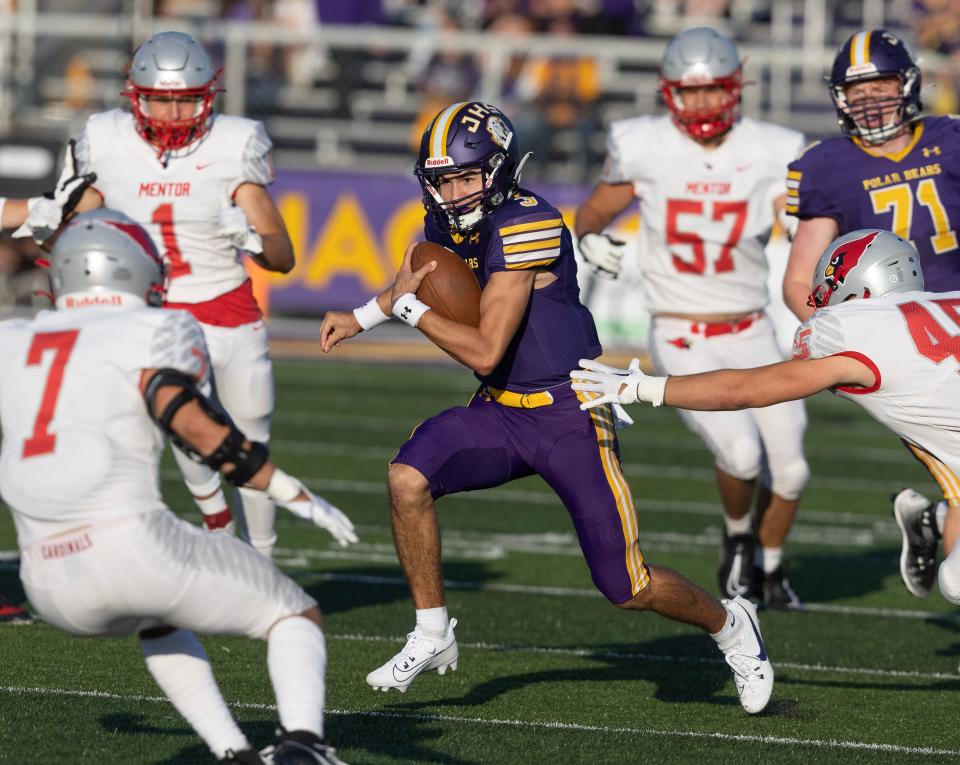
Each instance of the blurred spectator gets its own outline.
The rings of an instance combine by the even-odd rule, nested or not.
[[[433,116],[452,102],[469,100],[476,89],[479,81],[479,75],[472,56],[463,53],[453,48],[435,50],[433,43],[439,36],[441,42],[452,33],[462,31],[459,23],[440,5],[433,9],[432,20],[424,31],[423,38],[431,43],[427,49],[418,48],[411,53],[411,63],[418,71],[415,76],[422,99],[420,110],[411,128],[410,143],[412,150],[417,151],[423,133]],[[429,56],[425,64],[417,63],[418,58],[425,58]]]
[[[932,79],[938,85],[926,99],[928,110],[935,114],[955,114],[960,108],[960,99],[957,94],[960,89],[960,0],[913,0],[913,21],[915,33],[920,46],[940,53],[948,57],[948,61],[946,69],[935,74]]]
[[[38,252],[32,241],[15,240],[3,235],[0,239],[0,313],[11,313],[16,307],[32,306],[37,308],[50,307],[49,299],[40,293],[49,291],[49,280],[45,270],[35,265],[32,259],[27,253]]]
[[[529,106],[510,116],[518,132],[521,145],[539,155],[540,161],[533,167],[541,167],[553,159],[566,158],[576,180],[585,180],[594,161],[590,139],[597,124],[596,105],[600,89],[600,79],[597,61],[592,57],[569,55],[550,55],[531,58],[520,75],[515,92],[517,98]],[[548,27],[548,33],[559,38],[573,35],[576,30],[571,16],[553,18]]]

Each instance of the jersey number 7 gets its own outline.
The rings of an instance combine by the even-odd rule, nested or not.
[[[48,430],[50,423],[54,416],[66,366],[75,344],[79,330],[68,331],[38,333],[34,335],[27,357],[26,366],[33,366],[42,363],[44,353],[49,350],[54,351],[54,356],[49,369],[32,435],[23,441],[23,459],[53,452],[56,444],[56,435]]]
[[[667,222],[666,231],[668,245],[671,249],[672,262],[677,271],[683,273],[704,274],[706,270],[706,243],[695,230],[681,230],[677,219],[682,215],[704,217],[704,200],[690,200],[668,199],[666,211]],[[734,263],[731,250],[739,243],[747,217],[747,201],[713,201],[711,219],[717,222],[731,217],[732,222],[728,235],[721,248],[720,256],[713,262],[713,273],[720,273],[734,271]],[[693,257],[692,261],[681,257],[673,250],[674,246],[681,245],[691,245]]]

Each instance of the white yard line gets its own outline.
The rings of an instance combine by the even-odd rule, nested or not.
[[[502,653],[521,653],[566,655],[592,659],[625,659],[669,663],[688,663],[726,665],[722,658],[679,656],[633,652],[606,651],[589,648],[502,644],[482,642],[465,643],[458,641],[458,647]],[[835,666],[783,661],[775,661],[775,667],[778,672],[789,669],[816,674],[842,674],[910,679],[928,681],[960,681],[960,676],[956,673],[922,672],[911,670],[894,670],[878,668]],[[328,632],[327,639],[341,641],[397,644],[398,636],[390,636],[355,634],[332,634]]]
[[[279,439],[271,441],[271,448],[275,453],[286,454],[343,457],[387,462],[394,457],[401,443],[391,448],[376,446],[360,446],[340,442]],[[625,461],[622,468],[626,475],[641,478],[653,478],[714,483],[716,474],[713,468],[707,468]],[[857,479],[839,475],[833,476],[817,471],[813,477],[811,487],[841,491],[876,491],[889,493],[903,487],[904,479],[894,480]],[[918,491],[935,491],[936,487],[931,483],[916,486]],[[903,450],[903,465],[910,464],[910,456]],[[670,448],[664,443],[663,448]]]
[[[553,492],[503,488],[496,488],[487,490],[470,492],[453,495],[459,501],[494,503],[502,504],[512,502],[545,505],[562,506],[559,500]],[[385,472],[384,479],[377,481],[334,479],[298,475],[309,487],[321,491],[335,491],[345,493],[386,495]],[[903,481],[862,481],[859,487],[847,479],[835,488],[842,489],[873,492],[881,496],[884,505],[888,504],[887,495],[892,491],[903,487]],[[176,469],[164,469],[161,474],[162,480],[182,484],[182,475]],[[938,489],[932,484],[914,484],[915,489],[932,497],[937,496]],[[641,509],[664,506],[663,502],[638,500]],[[679,474],[666,477],[670,480],[699,480],[694,476],[683,476]],[[659,472],[664,466],[649,465],[650,476],[660,477]],[[822,480],[817,480],[812,488],[829,488]],[[876,516],[863,513],[864,521],[876,520]],[[721,513],[718,503],[713,512],[718,519]],[[696,507],[697,503],[678,503]],[[712,482],[713,471],[707,471]],[[848,517],[857,514],[843,513]],[[829,511],[819,511],[823,515]],[[804,511],[801,507],[801,518]]]
[[[563,730],[592,733],[698,739],[767,744],[833,750],[876,751],[889,753],[946,757],[960,757],[960,750],[953,750],[858,741],[809,739],[790,737],[736,734],[713,732],[606,726],[560,721],[545,721],[472,717],[439,714],[329,708],[325,711],[326,715],[404,720],[414,720],[498,727],[510,727],[535,730]],[[165,697],[53,688],[33,688],[9,686],[0,686],[0,692],[12,695],[31,695],[105,699],[126,702],[169,703]],[[228,705],[237,709],[252,709],[266,711],[276,711],[276,705],[245,702],[233,702]]]
[[[557,587],[516,584],[489,583],[476,581],[466,581],[444,580],[445,589],[469,591],[491,592],[558,597],[601,598],[603,597],[596,589]],[[960,614],[910,610],[811,603],[805,603],[807,611],[819,613],[851,615],[891,619],[949,621],[953,622],[960,619]],[[307,577],[316,581],[332,581],[384,586],[408,587],[407,582],[403,577],[380,576],[330,572],[310,572]]]

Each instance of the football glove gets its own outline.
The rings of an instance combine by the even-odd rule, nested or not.
[[[220,209],[218,234],[226,238],[234,248],[256,255],[263,253],[263,245],[262,238],[250,224],[243,210],[235,206],[228,206]]]
[[[621,268],[621,261],[624,255],[624,242],[613,238],[605,234],[588,233],[579,238],[578,246],[580,253],[596,274],[603,278],[614,280],[618,278]]]
[[[32,236],[37,243],[43,243],[52,237],[55,232],[74,210],[88,187],[98,178],[94,172],[78,176],[76,169],[75,147],[76,143],[74,139],[70,139],[65,156],[64,167],[53,191],[47,192],[42,196],[28,199],[28,218],[12,235],[18,238]]]
[[[581,404],[581,409],[586,410],[606,403],[627,405],[640,401],[650,402],[654,407],[663,404],[664,393],[667,377],[646,376],[640,369],[638,359],[634,358],[627,369],[614,368],[596,361],[584,359],[580,360],[581,369],[571,371],[572,387],[575,391],[579,391],[602,394]]]
[[[267,488],[268,495],[278,504],[304,520],[311,520],[315,525],[328,531],[342,548],[358,541],[352,522],[343,512],[323,498],[313,494],[301,482],[276,467]],[[302,495],[306,495],[304,499],[296,499]]]

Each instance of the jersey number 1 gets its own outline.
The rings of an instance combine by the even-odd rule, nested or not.
[[[953,335],[925,308],[917,302],[910,302],[897,305],[904,318],[912,339],[918,352],[923,356],[938,364],[951,356],[960,363],[960,335]],[[943,309],[956,326],[960,326],[960,298],[936,300],[932,301]]]
[[[679,215],[704,216],[704,202],[700,200],[667,199],[667,244],[671,247],[672,262],[677,271],[683,273],[704,274],[706,270],[706,243],[696,231],[682,230],[678,227],[678,219]],[[747,202],[742,201],[713,201],[711,221],[720,221],[731,216],[733,221],[728,235],[722,246],[720,254],[713,264],[713,273],[720,273],[734,271],[732,251],[740,240],[747,217]],[[682,258],[674,252],[672,248],[677,244],[690,245],[692,249],[693,261]]]
[[[65,368],[75,344],[79,330],[38,333],[33,337],[26,361],[27,366],[39,365],[42,361],[44,353],[50,349],[55,352],[48,374],[32,435],[23,441],[23,459],[53,452],[56,444],[56,435],[48,431],[49,425],[53,418],[64,375]]]
[[[152,222],[160,226],[161,235],[165,249],[164,257],[171,263],[170,279],[174,279],[192,272],[191,265],[184,261],[177,242],[173,222],[173,206],[168,202],[157,207],[152,214]]]

